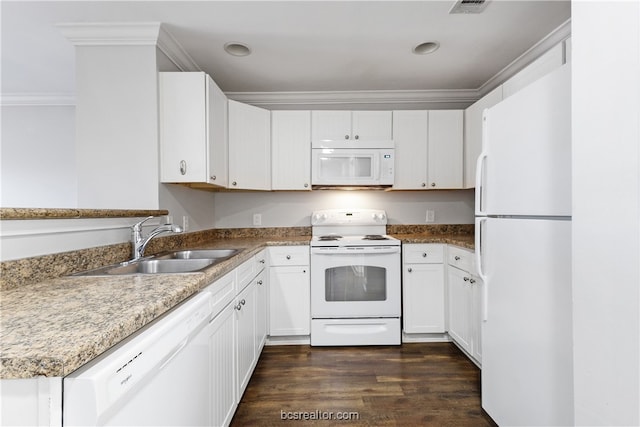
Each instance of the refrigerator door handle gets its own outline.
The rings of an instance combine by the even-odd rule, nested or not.
[[[482,267],[482,225],[486,222],[487,218],[476,218],[475,230],[475,254],[476,268],[478,275],[482,280],[482,320],[487,322],[488,316],[488,291],[489,283]]]
[[[485,160],[488,156],[488,143],[487,136],[488,132],[487,128],[488,124],[488,110],[485,109],[483,113],[482,140],[482,150],[477,160],[476,169],[476,174],[475,181],[476,179],[475,203],[476,215],[486,215],[483,204],[484,182],[483,180],[484,176],[484,168]]]

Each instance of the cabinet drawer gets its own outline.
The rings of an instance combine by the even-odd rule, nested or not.
[[[407,245],[403,245],[404,263],[420,263],[424,264],[439,263],[444,263],[444,244],[409,244]]]
[[[474,252],[469,250],[452,246],[448,246],[448,264],[459,268],[469,273],[474,273]]]
[[[242,264],[236,268],[236,294],[240,293],[251,281],[254,278],[257,271],[257,264],[256,257],[254,256],[247,260]]]
[[[304,265],[309,265],[309,246],[283,246],[277,247],[269,247],[269,258],[270,266]]]
[[[209,292],[211,295],[211,299],[212,317],[214,317],[222,311],[226,305],[234,299],[236,295],[235,282],[235,272],[230,272],[207,287],[205,288],[205,292]]]

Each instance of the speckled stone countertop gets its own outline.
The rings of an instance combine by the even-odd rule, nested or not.
[[[114,209],[84,209],[62,208],[8,208],[4,207],[0,209],[0,219],[5,220],[49,219],[63,219],[92,218],[135,217],[157,216],[168,215],[168,210],[136,210]]]
[[[0,303],[0,379],[29,378],[37,376],[61,377],[68,374],[89,361],[244,262],[263,248],[272,245],[307,245],[310,237],[286,237],[281,239],[235,239],[231,241],[221,241],[199,246],[203,248],[230,247],[242,249],[236,256],[198,273],[141,275],[109,277],[99,276],[67,276],[2,291]]]
[[[307,245],[310,239],[309,235],[293,236],[262,235],[256,232],[243,238],[223,238],[218,233],[214,239],[197,242],[197,248],[237,248],[242,250],[232,258],[197,273],[123,276],[68,276],[49,279],[21,286],[3,289],[0,303],[0,378],[31,378],[37,376],[61,377],[70,373],[160,316],[238,266],[267,246],[280,245]],[[445,243],[473,249],[473,234],[467,234],[472,228],[466,227],[441,230],[434,234],[432,229],[395,227],[387,231],[405,243]]]

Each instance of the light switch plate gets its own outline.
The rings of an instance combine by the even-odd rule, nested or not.
[[[431,223],[435,221],[435,211],[433,210],[427,210],[426,213],[426,221],[427,223]]]

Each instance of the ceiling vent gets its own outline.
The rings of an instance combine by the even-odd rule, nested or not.
[[[486,7],[490,0],[458,0],[449,11],[450,14],[456,14],[460,13],[467,14],[474,14],[481,13]]]

